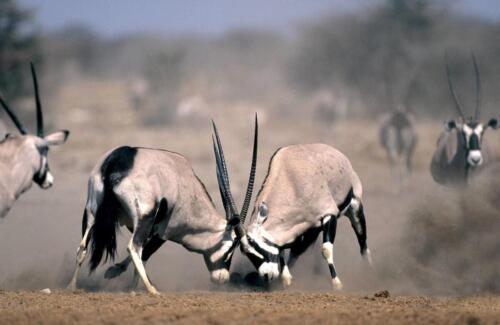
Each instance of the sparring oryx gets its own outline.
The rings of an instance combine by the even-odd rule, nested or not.
[[[246,228],[245,242],[249,242],[245,253],[257,269],[261,277],[268,280],[276,279],[280,274],[285,285],[291,284],[292,277],[288,267],[293,265],[297,259],[316,239],[321,231],[323,235],[322,253],[329,266],[333,287],[339,290],[342,286],[335,269],[333,259],[333,243],[336,235],[337,219],[344,215],[349,218],[358,240],[362,255],[371,263],[370,253],[367,244],[366,225],[362,201],[362,185],[348,158],[332,147],[324,144],[308,144],[284,147],[275,152],[270,162],[268,173],[256,198],[255,206],[250,223]],[[290,249],[289,261],[285,264],[284,249]]]
[[[234,205],[229,209],[221,182],[224,175],[217,158],[217,174],[226,213],[225,217],[218,213],[204,185],[194,172],[188,160],[180,154],[165,150],[136,147],[120,147],[109,152],[100,160],[92,172],[88,184],[88,196],[82,223],[82,232],[83,238],[78,249],[76,269],[68,288],[75,289],[79,269],[85,258],[87,249],[90,249],[90,270],[94,271],[104,257],[113,259],[116,251],[116,230],[121,225],[125,225],[132,233],[128,246],[129,257],[107,270],[107,277],[113,277],[123,272],[132,260],[137,273],[151,294],[158,293],[146,274],[144,264],[152,254],[168,240],[181,244],[188,250],[202,254],[213,281],[223,283],[229,279],[229,269],[234,250],[239,242],[239,217]],[[256,164],[258,129],[256,116],[252,165],[246,195],[240,215],[246,215],[252,194]],[[217,143],[220,148],[220,141],[217,135]]]
[[[37,129],[37,135],[28,134],[27,130],[20,121],[2,97],[0,97],[0,104],[9,116],[21,134],[22,135],[15,135],[7,134],[4,139],[0,141],[0,218],[5,217],[19,196],[30,188],[33,182],[37,183],[41,188],[46,189],[52,186],[54,178],[50,171],[47,157],[50,146],[61,145],[66,141],[69,134],[68,130],[62,130],[45,136],[44,132],[42,106],[39,94],[38,85],[36,74],[33,64],[31,64],[31,71],[33,80],[36,103]]]
[[[402,106],[401,106],[394,110],[393,110],[383,118],[379,134],[380,142],[387,154],[391,167],[392,171],[399,179],[405,174],[411,173],[412,169],[412,162],[414,150],[417,142],[417,136],[415,128],[415,122],[413,114]]]
[[[481,84],[478,66],[474,55],[472,53],[472,59],[475,73],[476,85],[476,105],[474,117],[466,118],[461,104],[454,90],[450,74],[450,69],[446,62],[446,71],[449,90],[459,116],[458,120],[451,120],[446,123],[444,129],[440,135],[437,142],[437,147],[432,158],[430,168],[433,179],[440,184],[446,185],[466,183],[471,173],[488,161],[489,149],[486,145],[482,148],[484,132],[488,128],[498,129],[498,122],[496,118],[491,118],[486,125],[482,124],[480,120],[481,116]]]

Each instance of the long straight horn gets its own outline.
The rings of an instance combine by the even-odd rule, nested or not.
[[[448,62],[447,57],[445,53],[445,61],[447,78],[449,89],[456,107],[457,111],[462,118],[462,119],[466,119],[465,118],[462,107],[453,88],[453,85],[451,79],[450,69],[447,60]]]
[[[33,63],[31,63],[31,71],[33,80],[35,96],[36,104],[37,129],[37,134],[40,138],[44,136],[44,128],[43,115],[39,92],[37,77],[35,69]]]
[[[221,176],[221,179],[226,196],[228,205],[230,207],[232,215],[236,215],[237,213],[236,205],[235,205],[230,188],[229,178],[228,174],[224,155],[220,138],[218,132],[217,128],[214,121],[212,121],[214,131],[215,135],[216,148],[215,152],[217,164],[218,172]]]
[[[224,182],[222,174],[222,170],[220,160],[220,156],[218,150],[216,146],[216,141],[214,137],[215,136],[212,136],[214,153],[216,160],[216,172],[219,190],[223,204],[225,212],[226,212],[226,219],[230,219],[233,216],[229,202],[229,197],[228,199],[227,191],[225,188]]]
[[[471,52],[475,73],[476,81],[476,100],[475,117],[475,121],[479,121],[481,113],[481,83],[478,65],[475,56],[473,52]]]
[[[252,160],[249,178],[248,182],[247,189],[243,205],[241,210],[240,217],[240,224],[244,224],[245,220],[251,200],[254,184],[256,169],[257,160],[258,144],[258,123],[257,112],[255,115],[255,124],[253,149]]]
[[[21,134],[25,135],[27,132],[25,128],[17,117],[14,113],[0,95],[0,103],[1,105],[9,116]]]

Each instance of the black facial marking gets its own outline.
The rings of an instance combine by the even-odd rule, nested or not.
[[[264,257],[264,261],[269,262],[275,262],[277,263],[279,259],[279,254],[275,254],[271,253],[264,249],[259,246],[251,237],[247,237],[248,239],[249,244],[259,253]],[[278,246],[266,239],[264,239],[264,242],[270,246],[278,248]]]
[[[470,137],[469,141],[469,145],[468,146],[469,150],[480,150],[480,141],[479,136],[475,133],[473,133]]]
[[[46,176],[50,169],[49,168],[47,157],[48,152],[49,148],[45,146],[43,147],[37,147],[38,153],[39,151],[40,161],[40,165],[39,169],[35,175],[33,177],[33,181],[40,186],[44,183]],[[45,164],[43,163],[44,159],[45,157]]]

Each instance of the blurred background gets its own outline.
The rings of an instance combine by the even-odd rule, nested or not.
[[[114,1],[0,0],[0,91],[26,125],[35,126],[33,92],[28,62],[33,61],[38,71],[47,130],[65,128],[72,131],[68,143],[49,154],[56,184],[48,191],[33,189],[20,199],[0,226],[0,259],[9,263],[0,263],[0,287],[15,288],[62,286],[73,265],[73,256],[80,239],[80,222],[86,195],[86,178],[99,157],[110,148],[124,144],[164,148],[180,152],[190,160],[215,200],[219,202],[210,140],[210,119],[215,118],[221,130],[236,198],[241,203],[250,163],[253,113],[258,112],[261,126],[257,185],[264,178],[270,156],[277,148],[294,143],[323,142],[341,149],[351,160],[364,183],[370,243],[383,274],[367,278],[359,260],[357,245],[347,220],[341,223],[335,251],[337,268],[349,291],[383,286],[412,292],[423,287],[451,291],[462,290],[463,283],[455,279],[444,286],[441,272],[467,274],[455,264],[425,273],[408,253],[408,239],[415,234],[414,217],[422,218],[422,202],[431,211],[429,199],[444,191],[432,183],[428,167],[443,120],[455,117],[446,82],[443,55],[447,52],[457,92],[471,116],[476,95],[470,51],[475,51],[483,83],[483,118],[500,115],[497,105],[500,97],[500,7],[495,0],[409,0],[227,1]],[[384,152],[378,143],[379,116],[403,104],[416,116],[419,139],[415,157],[415,172],[400,190],[395,188]],[[161,290],[209,288],[208,274],[200,257],[174,245],[166,245],[147,267]],[[304,269],[305,278],[321,274],[308,288],[329,288],[328,269],[316,247]],[[498,262],[489,269],[487,279],[466,290],[500,290]],[[120,288],[119,284],[104,282],[99,272],[89,283]],[[2,132],[14,132],[11,123],[1,112]],[[420,276],[409,279],[403,268],[415,269]],[[426,257],[426,268],[434,266],[436,259]],[[490,135],[498,147],[499,137],[491,131]],[[469,278],[478,276],[475,268]],[[124,230],[121,238],[129,239]]]

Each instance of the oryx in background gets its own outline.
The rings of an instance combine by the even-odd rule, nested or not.
[[[113,259],[116,251],[116,230],[121,225],[125,225],[132,233],[128,246],[129,257],[107,270],[107,277],[113,277],[123,272],[132,260],[137,273],[151,294],[158,293],[147,276],[144,264],[152,254],[168,240],[181,244],[188,250],[202,254],[213,281],[221,283],[229,280],[229,269],[234,249],[238,245],[241,231],[238,231],[240,214],[243,219],[247,212],[253,189],[257,152],[258,127],[256,116],[252,165],[243,208],[239,215],[232,200],[229,208],[225,187],[229,188],[229,179],[225,177],[224,170],[217,155],[217,174],[226,213],[225,217],[218,213],[204,185],[196,175],[187,159],[180,154],[165,150],[134,147],[120,147],[109,152],[101,159],[91,173],[88,185],[88,196],[82,223],[82,239],[78,249],[76,270],[68,287],[72,289],[76,288],[77,275],[89,248],[90,250],[90,270],[94,271],[104,257]],[[221,149],[215,151],[222,153],[219,138],[217,134],[217,146]]]
[[[370,252],[367,245],[367,233],[362,201],[362,184],[347,157],[333,147],[323,144],[307,144],[305,145],[293,145],[279,149],[272,157],[269,166],[268,173],[256,198],[254,210],[249,224],[246,228],[245,241],[248,245],[242,247],[246,255],[258,270],[261,277],[268,280],[273,280],[281,274],[284,285],[290,285],[292,278],[289,269],[306,249],[315,242],[321,232],[323,236],[322,253],[329,266],[333,287],[341,290],[342,284],[335,270],[333,258],[333,243],[335,238],[338,218],[347,215],[356,234],[362,255],[371,263]],[[289,261],[285,263],[285,249],[290,249]]]
[[[31,70],[33,80],[36,103],[37,129],[37,135],[30,134],[10,108],[4,99],[0,96],[0,104],[18,129],[21,135],[15,135],[7,134],[4,139],[0,141],[0,217],[5,217],[19,196],[30,188],[33,182],[37,183],[41,188],[46,189],[52,186],[54,179],[50,171],[47,158],[49,147],[63,144],[67,139],[69,131],[63,130],[47,135],[44,134],[44,128],[42,107],[38,87],[36,72],[32,63]]]
[[[412,173],[412,161],[414,152],[417,142],[417,134],[415,128],[415,122],[414,115],[403,106],[401,105],[394,109],[383,117],[379,133],[379,139],[381,144],[385,150],[393,173],[400,180],[402,176]]]
[[[471,54],[475,73],[476,85],[476,105],[473,117],[466,118],[461,104],[454,90],[450,73],[450,69],[446,61],[446,71],[449,90],[459,117],[457,120],[451,120],[446,123],[437,141],[437,147],[432,158],[430,169],[433,179],[437,182],[445,185],[466,183],[471,173],[488,161],[489,148],[482,147],[484,133],[487,128],[497,129],[498,123],[497,118],[491,118],[486,125],[481,123],[481,84],[479,70],[474,54]]]

